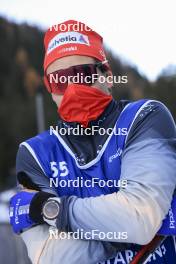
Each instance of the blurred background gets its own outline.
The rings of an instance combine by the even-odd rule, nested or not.
[[[27,2],[19,0],[5,1],[0,0],[0,7],[0,120],[0,236],[0,263],[29,263],[26,253],[25,247],[20,239],[13,235],[8,223],[8,201],[15,191],[16,184],[15,171],[15,159],[18,146],[24,140],[37,134],[57,122],[57,109],[43,85],[43,62],[44,52],[43,41],[44,31],[50,26],[71,19],[82,21],[104,36],[106,53],[115,76],[128,75],[128,84],[114,84],[113,93],[115,100],[124,99],[136,100],[144,97],[159,100],[166,104],[176,120],[176,37],[175,33],[176,17],[174,13],[175,5],[173,0],[164,1],[139,0],[129,1],[110,0],[106,3],[91,0],[84,6],[82,0],[61,2],[56,0],[50,1],[32,0]],[[8,247],[11,253],[7,254]]]

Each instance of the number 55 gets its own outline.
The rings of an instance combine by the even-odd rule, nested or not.
[[[60,171],[60,176],[63,177],[68,175],[69,171],[67,167],[67,163],[64,161],[60,162],[59,163],[59,169],[61,172]],[[57,164],[54,160],[53,162],[50,162],[52,172],[53,172],[52,176],[55,177],[57,177],[59,172],[58,171]]]

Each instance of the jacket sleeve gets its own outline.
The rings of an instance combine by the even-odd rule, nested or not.
[[[50,189],[49,179],[44,173],[31,154],[25,146],[21,145],[20,146],[17,153],[16,162],[16,170],[17,180],[18,184],[23,186],[24,187],[29,189],[33,189],[39,191],[43,191],[55,194],[57,193],[51,187]]]
[[[50,263],[54,264],[58,264],[62,263],[67,264],[73,263],[72,264],[82,263],[87,264],[93,264],[106,261],[106,260],[115,256],[118,250],[110,243],[89,240],[89,241],[85,240],[81,240],[70,238],[65,238],[67,234],[62,232],[59,238],[59,232],[58,237],[54,237],[50,236],[49,227],[48,225],[39,225],[28,230],[22,233],[21,236],[26,245],[29,257],[33,264],[46,264]]]
[[[69,197],[65,207],[67,214],[62,222],[74,231],[78,229],[84,230],[85,233],[91,230],[96,230],[96,236],[91,239],[100,239],[99,233],[117,232],[120,233],[127,232],[127,239],[123,242],[133,243],[142,245],[150,242],[161,226],[163,220],[168,212],[176,184],[176,131],[174,122],[170,113],[166,107],[157,101],[149,106],[140,113],[129,134],[122,159],[121,178],[127,180],[127,187],[116,193],[83,199],[75,197]],[[121,238],[114,236],[110,241],[122,242]],[[59,225],[58,219],[58,228],[64,228]]]

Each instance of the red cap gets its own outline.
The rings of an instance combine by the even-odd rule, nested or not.
[[[45,50],[44,69],[44,73],[48,66],[57,59],[67,56],[74,55],[83,55],[92,57],[97,59],[100,61],[105,61],[106,58],[103,47],[103,38],[97,33],[83,23],[73,20],[69,20],[59,24],[51,27],[46,33],[44,39]]]

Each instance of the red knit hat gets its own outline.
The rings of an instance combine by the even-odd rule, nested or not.
[[[45,50],[44,69],[44,73],[48,66],[57,59],[67,56],[74,55],[83,55],[92,57],[97,59],[100,61],[105,61],[106,58],[103,47],[103,38],[97,33],[83,23],[76,21],[72,20],[68,20],[60,24],[53,26],[46,32],[44,40]]]

